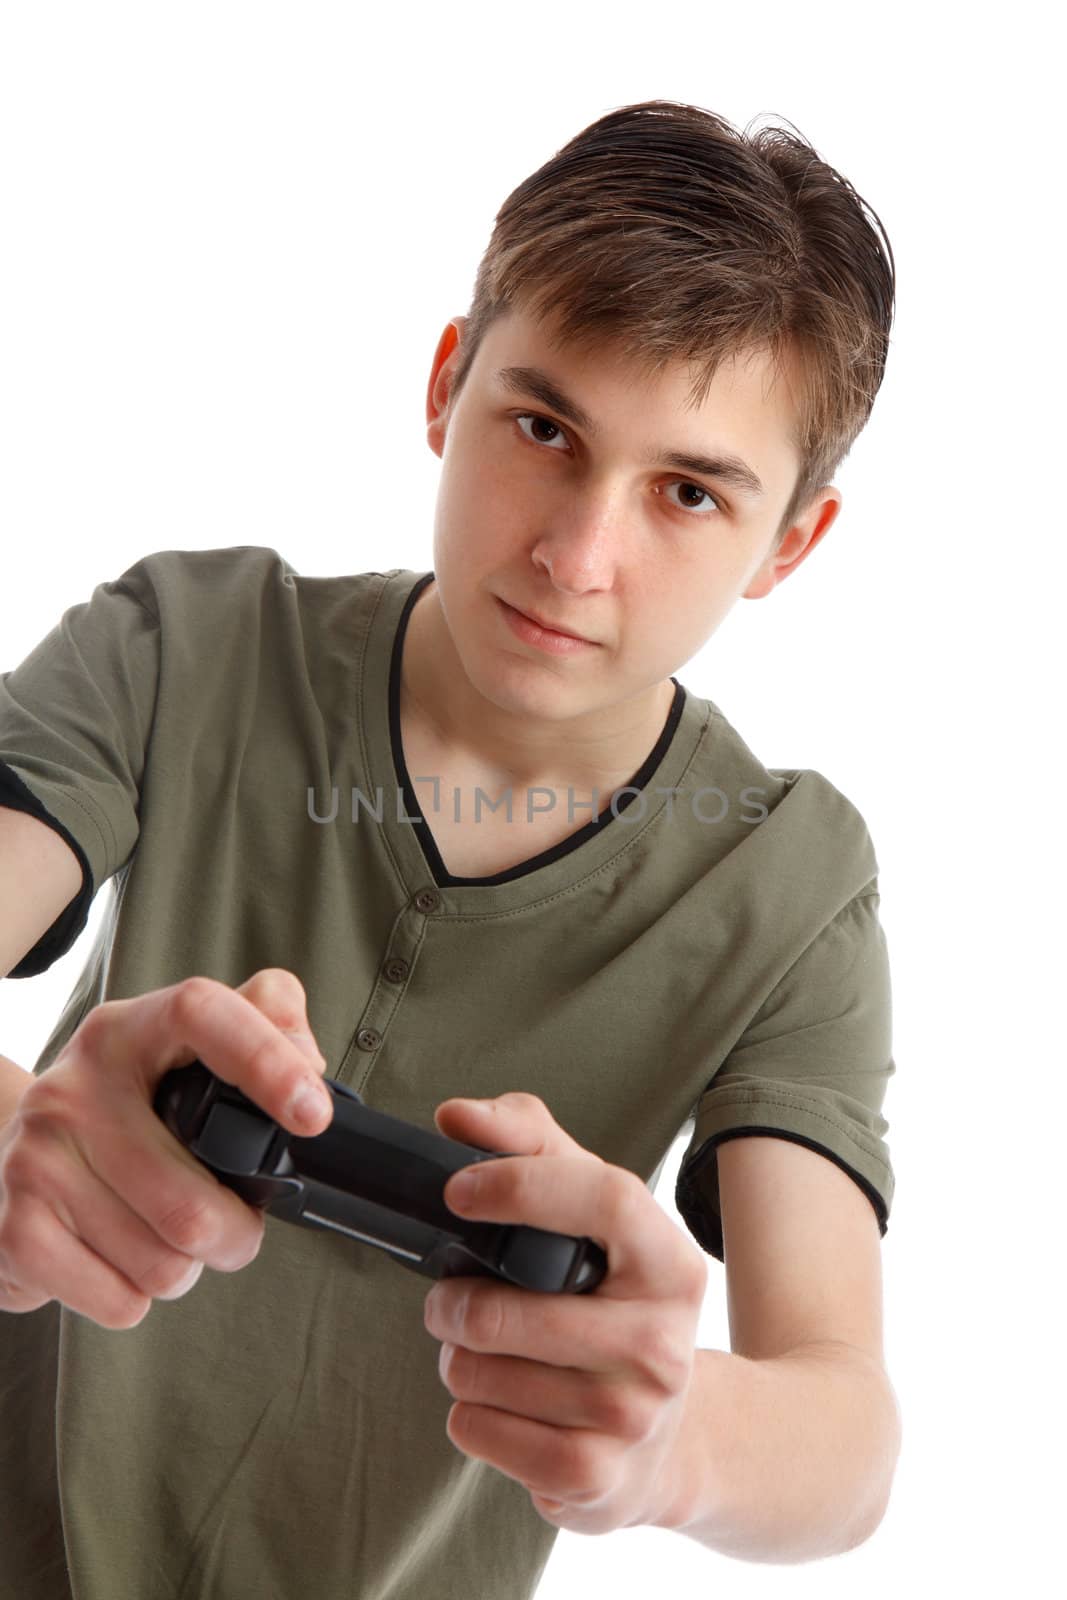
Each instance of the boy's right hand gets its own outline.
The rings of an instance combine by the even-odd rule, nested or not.
[[[304,988],[286,968],[261,969],[237,989],[199,975],[135,998],[102,1003],[90,1011],[50,1067],[24,1090],[12,1118],[0,1128],[0,1311],[30,1312],[54,1299],[108,1329],[132,1328],[143,1320],[154,1298],[175,1300],[196,1284],[204,1265],[229,1273],[249,1264],[258,1253],[265,1227],[263,1214],[221,1183],[173,1137],[152,1106],[156,1086],[168,1069],[200,1059],[220,1078],[238,1087],[280,1125],[305,1138],[322,1132],[331,1120],[329,1094],[320,1084],[327,1065],[310,1034]],[[292,1100],[304,1085],[316,1087],[324,1102],[310,1123],[293,1117]]]

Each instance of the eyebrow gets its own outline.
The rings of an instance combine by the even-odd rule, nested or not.
[[[757,474],[738,456],[727,453],[705,456],[665,448],[649,450],[642,459],[648,465],[662,465],[684,472],[720,480],[752,499],[763,497],[765,490]],[[594,437],[599,436],[600,428],[583,408],[561,391],[557,384],[539,368],[526,366],[510,366],[499,369],[495,376],[506,388],[516,393],[530,395]]]

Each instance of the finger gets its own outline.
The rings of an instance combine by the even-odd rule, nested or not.
[[[611,1440],[593,1430],[565,1429],[494,1408],[458,1402],[451,1408],[445,1425],[448,1436],[461,1452],[486,1462],[533,1493],[556,1497],[548,1503],[577,1508],[600,1499],[614,1474],[614,1461],[628,1448],[624,1442]]]
[[[65,1133],[67,1144],[172,1249],[223,1271],[258,1246],[263,1222],[258,1212],[217,1179],[173,1137],[152,1108],[151,1098],[158,1080],[169,1067],[200,1057],[222,1078],[235,1084],[290,1130],[312,1134],[322,1127],[305,1127],[288,1112],[287,1100],[297,1086],[309,1083],[324,1094],[320,1078],[301,1051],[245,997],[210,979],[196,978],[132,1001],[107,1002],[90,1013],[51,1069],[32,1084],[18,1107],[25,1132]],[[71,1138],[70,1129],[92,1130],[79,1139]]]
[[[35,1197],[24,1202],[19,1211],[18,1239],[0,1254],[0,1275],[17,1283],[18,1291],[34,1309],[56,1298],[73,1311],[108,1329],[131,1328],[141,1321],[151,1306],[151,1299],[138,1291],[106,1261],[68,1230],[47,1205]],[[28,1281],[31,1273],[37,1281]]]
[[[443,1342],[454,1343],[476,1353],[518,1357],[546,1365],[611,1378],[640,1376],[669,1393],[689,1375],[698,1312],[693,1308],[671,1307],[663,1302],[621,1302],[599,1296],[546,1295],[472,1278],[443,1281],[427,1296],[423,1318],[429,1332]]]
[[[210,1227],[218,1234],[208,1250],[182,1249],[171,1244],[99,1171],[119,1162],[128,1180],[131,1170],[144,1168],[143,1180],[164,1188],[170,1180],[171,1161],[152,1160],[137,1140],[123,1137],[121,1120],[114,1124],[108,1121],[94,1132],[91,1157],[59,1124],[40,1111],[35,1100],[19,1141],[8,1152],[3,1181],[13,1199],[5,1242],[7,1256],[19,1260],[17,1277],[48,1289],[50,1294],[68,1304],[70,1280],[61,1268],[68,1251],[47,1253],[30,1247],[21,1232],[21,1219],[42,1206],[71,1237],[93,1252],[114,1282],[111,1298],[122,1304],[145,1297],[171,1298],[188,1291],[206,1261],[217,1271],[236,1271],[258,1255],[264,1232],[264,1218],[200,1167],[195,1187],[178,1171],[181,1214],[168,1218],[170,1228]]]
[[[306,1136],[323,1131],[333,1108],[321,1080],[320,1053],[314,1064],[302,1049],[248,997],[215,980],[197,976],[133,1000],[104,1002],[88,1015],[73,1039],[90,1046],[93,1026],[118,1083],[131,1085],[140,1078],[141,1098],[150,1100],[161,1077],[172,1067],[200,1058],[216,1076],[234,1085],[289,1131]],[[300,1091],[309,1087],[322,1100],[323,1110],[312,1125],[302,1121],[292,1108]]]
[[[665,1283],[678,1283],[680,1293],[703,1293],[703,1283],[697,1284],[702,1261],[635,1173],[584,1155],[580,1156],[504,1156],[463,1169],[463,1177],[472,1181],[472,1189],[463,1195],[454,1175],[442,1191],[447,1206],[466,1219],[519,1224],[591,1239],[607,1254],[609,1271],[593,1293],[618,1298],[651,1298],[663,1295]]]
[[[197,1283],[205,1265],[167,1249],[104,1185],[95,1184],[98,1194],[84,1193],[80,1197],[81,1237],[71,1221],[69,1210],[59,1195],[23,1194],[20,1199],[17,1236],[2,1256],[3,1271],[12,1273],[24,1295],[39,1305],[55,1299],[101,1326],[112,1329],[133,1327],[143,1319],[154,1298],[172,1300],[188,1292]],[[134,1276],[119,1269],[101,1253],[100,1244],[110,1252],[138,1257],[146,1263],[144,1271]]]
[[[647,1436],[663,1406],[663,1396],[635,1375],[596,1374],[506,1355],[478,1353],[465,1346],[445,1342],[441,1347],[438,1370],[443,1384],[455,1400],[489,1407],[550,1425],[591,1429],[635,1442]]]
[[[258,970],[234,991],[247,998],[305,1053],[317,1072],[325,1073],[326,1061],[320,1050],[308,1020],[307,997],[303,985],[294,973],[285,968],[268,968]]]
[[[601,1159],[577,1143],[553,1118],[547,1106],[539,1097],[521,1091],[512,1091],[491,1099],[453,1098],[442,1103],[435,1112],[435,1120],[441,1132],[449,1137],[484,1148],[525,1154],[584,1155],[593,1160]]]

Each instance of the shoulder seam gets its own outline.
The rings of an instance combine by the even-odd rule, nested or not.
[[[136,602],[156,624],[160,625],[160,619],[157,613],[140,597],[129,583],[120,578],[112,582],[111,587],[116,590],[120,590],[133,598]]]

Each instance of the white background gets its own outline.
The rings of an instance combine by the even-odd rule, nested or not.
[[[1062,657],[1051,644],[1062,576],[1063,158],[1051,42],[1037,6],[1015,5],[992,25],[970,7],[526,5],[370,9],[334,4],[41,4],[0,10],[0,538],[0,670],[12,669],[68,608],[149,551],[253,543],[275,547],[303,574],[429,566],[438,461],[425,442],[425,385],[446,320],[465,309],[497,208],[518,182],[607,109],[655,96],[693,102],[733,122],[788,118],[882,217],[897,257],[898,307],[886,377],[870,423],[836,478],[844,508],[818,552],[765,601],[741,601],[681,679],[719,705],[767,765],[819,769],[860,807],[875,841],[893,974],[895,1075],[885,1105],[898,1190],[884,1247],[887,1363],[904,1412],[905,1440],[889,1512],[871,1541],[843,1558],[788,1568],[729,1561],[662,1529],[558,1539],[538,1600],[600,1592],[889,1597],[951,1579],[1045,1595],[1058,1586],[1062,1444],[1062,1032],[1054,1005],[1062,954]],[[100,894],[80,942],[44,976],[0,989],[0,1050],[31,1067],[80,971],[107,896]],[[712,1261],[699,1343],[728,1349],[723,1267]],[[656,1194],[672,1210],[678,1143]]]

